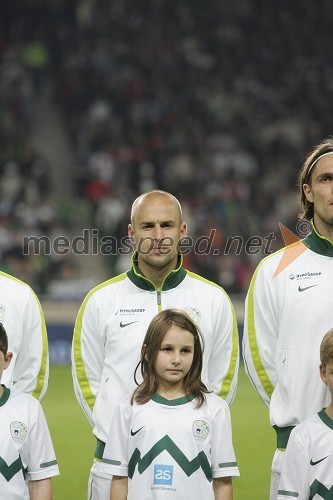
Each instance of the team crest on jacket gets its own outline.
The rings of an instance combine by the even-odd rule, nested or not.
[[[198,325],[200,321],[201,315],[200,311],[198,309],[191,307],[187,307],[183,309],[195,324]]]
[[[27,428],[25,424],[19,421],[13,421],[10,426],[10,430],[12,438],[15,442],[19,444],[23,442],[26,437],[27,433]]]
[[[207,422],[203,420],[197,420],[193,423],[193,427],[192,427],[194,439],[199,442],[203,442],[207,437],[209,433],[209,426]]]
[[[3,323],[5,318],[5,309],[4,305],[0,304],[0,322]]]

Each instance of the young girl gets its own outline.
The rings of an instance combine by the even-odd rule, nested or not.
[[[224,400],[210,393],[201,380],[202,359],[203,353],[201,336],[196,326],[186,313],[171,308],[156,314],[149,326],[144,340],[140,363],[143,380],[130,399],[126,397],[119,401],[111,425],[103,457],[105,473],[113,474],[110,499],[115,500],[145,500],[169,498],[175,500],[232,500],[232,476],[239,475],[232,444],[230,416],[228,407]]]

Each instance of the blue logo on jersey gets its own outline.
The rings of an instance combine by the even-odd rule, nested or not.
[[[171,465],[163,465],[155,464],[154,467],[154,483],[152,484],[168,485],[172,485],[173,479],[173,466]]]

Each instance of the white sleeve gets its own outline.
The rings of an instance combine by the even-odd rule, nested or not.
[[[39,480],[51,477],[59,474],[59,470],[49,431],[41,405],[37,402],[31,409],[30,416],[30,425],[28,438],[29,442],[28,460],[27,469],[27,480]]]
[[[45,393],[47,388],[49,371],[48,346],[47,334],[43,312],[39,301],[37,297],[30,288],[23,314],[22,325],[23,325],[22,338],[22,342],[18,353],[13,372],[13,379],[15,382],[15,390],[29,394],[41,400]]]
[[[239,472],[232,443],[232,433],[230,413],[228,406],[224,401],[219,401],[220,404],[213,409],[212,448],[211,446],[212,470],[212,474],[213,478],[239,476]]]
[[[102,460],[103,464],[100,469],[109,474],[128,477],[128,463],[129,459],[128,454],[128,442],[130,430],[132,407],[128,398],[123,398],[117,403],[111,423]]]
[[[269,274],[265,273],[265,260],[258,267],[252,278],[249,290],[246,299],[243,344],[243,354],[245,370],[251,381],[266,405],[269,406],[271,396],[277,381],[277,376],[275,362],[275,356],[278,332],[278,326],[276,309],[277,299],[274,294],[276,288],[273,283],[272,278]]]
[[[236,393],[239,362],[239,349],[238,332],[235,314],[233,306],[229,298],[225,292],[221,289],[221,295],[218,293],[218,301],[215,300],[214,308],[215,314],[214,323],[212,351],[208,361],[208,385],[209,389],[226,400],[230,406]]]
[[[278,496],[278,500],[293,500],[297,497],[297,500],[308,500],[310,496],[310,491],[308,481],[310,457],[309,451],[300,432],[299,433],[296,427],[291,433],[286,450],[283,465],[279,486]]]
[[[75,324],[72,347],[72,371],[74,388],[77,399],[80,405],[93,427],[94,424],[93,417],[93,410],[97,395],[99,391],[104,364],[105,350],[100,329],[98,311],[93,295],[88,294],[81,306]]]

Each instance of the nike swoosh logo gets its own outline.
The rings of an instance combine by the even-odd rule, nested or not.
[[[134,436],[144,428],[144,426],[140,428],[136,431],[132,431],[131,429],[131,436]]]
[[[134,321],[126,323],[120,322],[120,328],[123,328],[135,323],[139,322],[137,321]]]
[[[317,286],[317,284],[313,285],[307,287],[303,287],[303,289],[300,285],[298,288],[298,291],[301,292],[305,291],[313,287]]]
[[[327,456],[317,461],[313,461],[311,458],[310,463],[311,464],[309,465],[314,466],[318,464],[327,458],[329,457]]]

